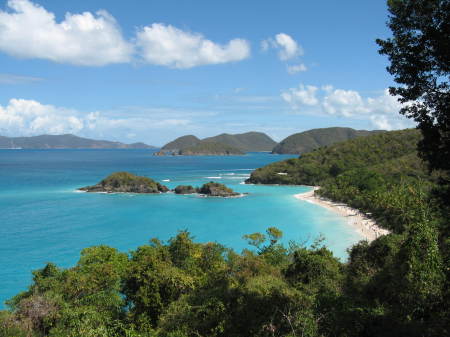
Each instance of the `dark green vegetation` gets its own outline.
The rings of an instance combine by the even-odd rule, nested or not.
[[[69,134],[63,135],[45,135],[29,137],[6,137],[0,136],[0,148],[5,148],[9,149],[13,148],[32,149],[88,149],[92,148],[97,149],[150,149],[155,147],[142,143],[124,144],[124,143],[101,140],[95,140],[84,138]]]
[[[348,264],[341,263],[317,240],[308,248],[291,242],[288,247],[278,244],[282,234],[277,228],[269,228],[265,234],[255,233],[243,236],[256,250],[244,250],[240,255],[216,243],[195,243],[188,232],[183,231],[165,243],[153,238],[150,243],[126,254],[106,246],[100,246],[84,249],[76,266],[68,269],[62,269],[50,263],[43,268],[33,272],[33,281],[28,290],[7,301],[11,310],[0,312],[0,337],[50,336],[54,337],[185,336],[431,336],[443,336],[447,334],[446,315],[441,297],[445,280],[441,271],[443,267],[438,251],[436,231],[424,222],[411,227],[407,233],[390,235],[379,239],[369,246],[365,241],[353,247]]]
[[[185,148],[179,151],[179,155],[241,155],[246,154],[239,149],[229,145],[221,143],[209,142],[202,142],[197,145]]]
[[[426,205],[426,198],[432,188],[436,185],[437,177],[428,173],[426,165],[417,155],[417,144],[421,138],[420,131],[412,129],[406,130],[385,132],[366,137],[362,137],[318,149],[312,152],[304,154],[299,158],[274,163],[258,169],[253,172],[246,183],[311,185],[320,185],[321,189],[317,192],[322,196],[346,203],[365,212],[370,213],[381,224],[393,231],[402,232],[411,220],[413,209],[419,213],[418,205]]]
[[[381,225],[391,229],[392,233],[369,243],[362,241],[350,249],[348,263],[340,263],[318,240],[309,249],[291,242],[287,248],[278,243],[282,233],[272,226],[265,234],[255,233],[243,236],[256,249],[238,254],[216,243],[197,244],[185,231],[165,243],[155,239],[127,255],[104,245],[83,250],[78,265],[69,269],[61,269],[52,264],[34,272],[31,287],[9,301],[10,310],[0,312],[0,336],[4,337],[159,336],[169,337],[198,336],[340,336],[344,337],[371,336],[450,336],[449,251],[449,205],[445,195],[448,191],[448,92],[449,0],[392,0],[388,2],[391,12],[390,25],[395,37],[382,45],[391,62],[390,71],[397,76],[397,82],[405,84],[398,94],[421,99],[412,110],[403,110],[418,120],[423,136],[413,130],[384,133],[319,149],[309,154],[255,171],[250,180],[263,182],[320,184],[322,195],[371,211]],[[415,150],[419,141],[419,155],[428,162],[422,163]],[[433,174],[423,168],[429,166]]]
[[[180,185],[175,188],[174,191],[177,194],[191,194],[198,193],[206,196],[215,197],[230,197],[237,196],[240,194],[235,192],[231,189],[222,184],[210,181],[212,182],[204,184],[200,187],[195,187],[188,185]]]
[[[214,142],[226,144],[233,147],[237,148],[242,151],[245,152],[271,151],[277,143],[267,135],[265,133],[257,132],[248,132],[241,134],[221,134],[216,136],[203,139],[203,141],[208,142]]]
[[[408,130],[385,132],[365,137],[361,137],[329,146],[320,148],[314,151],[304,154],[298,158],[277,162],[255,170],[247,181],[249,183],[276,184],[320,185],[328,179],[333,178],[346,171],[371,168],[380,173],[395,176],[396,173],[410,175],[426,175],[423,165],[417,157],[417,143],[421,137],[418,130]]]
[[[246,250],[241,255],[216,243],[195,243],[187,232],[181,232],[166,243],[153,239],[148,244],[126,254],[106,246],[100,246],[84,249],[76,266],[68,269],[62,269],[50,263],[43,268],[33,272],[33,282],[29,289],[7,302],[13,310],[0,312],[0,337],[34,336],[71,337],[134,336],[312,336],[328,331],[329,326],[318,324],[323,320],[321,310],[325,313],[336,307],[345,282],[342,264],[325,248],[319,246],[309,249],[292,244],[288,249],[277,243],[282,233],[275,228],[269,228],[266,235],[257,233],[246,236],[247,240],[257,247],[257,252]],[[334,316],[327,316],[327,324],[333,324]]]
[[[192,194],[197,193],[197,189],[190,185],[178,185],[174,190],[175,193],[178,194]]]
[[[104,179],[98,184],[81,188],[79,190],[90,192],[124,193],[160,193],[167,192],[169,189],[165,186],[147,177],[139,176],[126,172],[115,172]]]
[[[189,135],[180,137],[162,147],[162,151],[178,153],[182,153],[184,150],[188,150],[201,144],[202,147],[208,146],[205,143],[221,144],[225,148],[233,149],[233,151],[239,150],[241,152],[271,151],[277,143],[264,133],[256,132],[248,132],[241,134],[222,134],[217,136],[205,138],[206,139],[201,140],[195,136]]]
[[[440,189],[441,199],[446,201],[447,206],[450,198],[450,63],[450,0],[390,0],[388,2],[390,14],[388,25],[394,36],[385,40],[378,39],[377,43],[381,46],[380,54],[387,55],[391,65],[387,69],[399,86],[390,88],[391,94],[400,96],[399,102],[407,103],[399,112],[416,121],[423,137],[419,144],[419,153],[422,158],[427,161],[429,169],[440,172]]]
[[[128,172],[115,172],[110,175],[97,184],[81,188],[78,190],[89,192],[123,193],[162,193],[169,192],[169,190],[166,186],[159,183],[150,178],[142,176],[138,176]],[[179,185],[172,191],[178,194],[190,194],[197,193],[214,197],[227,197],[240,195],[231,189],[222,184],[213,182],[212,181],[197,188],[195,188],[189,185]]]
[[[235,192],[231,189],[222,184],[214,182],[210,182],[203,185],[198,189],[198,193],[203,194],[208,196],[221,197],[228,197],[237,196],[240,194]]]
[[[381,131],[377,131],[355,130],[351,128],[335,127],[325,128],[316,129],[294,134],[286,138],[273,148],[272,153],[281,154],[299,154],[309,152],[322,146],[326,146],[358,137],[361,137],[380,132]]]

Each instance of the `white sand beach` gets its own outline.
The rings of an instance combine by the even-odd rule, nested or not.
[[[375,221],[369,218],[363,213],[356,209],[350,207],[345,204],[334,202],[330,200],[316,196],[314,192],[321,187],[315,186],[314,185],[313,190],[307,192],[294,195],[297,199],[313,203],[329,209],[347,218],[348,223],[369,242],[370,242],[383,235],[390,233],[389,231],[378,226]]]

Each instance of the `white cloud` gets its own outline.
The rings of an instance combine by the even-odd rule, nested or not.
[[[113,63],[130,62],[133,49],[131,45],[124,40],[115,19],[108,13],[102,10],[94,14],[87,12],[80,14],[74,14],[66,13],[64,20],[59,23],[55,21],[55,15],[44,8],[27,0],[8,0],[7,5],[13,12],[0,11],[0,50],[17,57],[47,59],[56,62],[87,66],[100,66]]]
[[[298,73],[298,72],[302,72],[307,71],[307,67],[302,63],[301,64],[295,65],[293,65],[287,66],[287,72],[292,75]]]
[[[143,137],[151,130],[164,129],[173,129],[179,127],[186,127],[192,123],[189,119],[176,117],[182,113],[178,112],[174,113],[169,111],[163,110],[153,115],[146,111],[139,115],[123,117],[111,116],[106,113],[94,112],[84,113],[76,110],[50,105],[46,105],[34,100],[18,99],[11,99],[6,106],[0,105],[0,134],[6,136],[28,136],[44,134],[61,134],[70,133],[82,136],[97,138],[105,136],[109,138],[114,135],[116,139],[129,138],[129,134],[136,134]]]
[[[350,117],[356,114],[364,113],[368,113],[367,104],[363,100],[359,93],[355,91],[338,89],[332,90],[323,98],[322,104],[323,108],[328,114],[335,115],[341,115],[346,117]]]
[[[28,0],[8,0],[7,5],[9,11],[0,11],[0,50],[16,57],[47,59],[55,62],[86,66],[100,66],[117,63],[130,63],[136,58],[136,48],[140,54],[139,58],[148,63],[176,68],[189,68],[202,65],[226,63],[242,60],[250,56],[250,45],[245,39],[233,39],[223,45],[211,41],[205,38],[199,33],[190,33],[169,25],[157,23],[145,27],[138,31],[136,37],[129,41],[124,38],[116,21],[109,13],[103,10],[98,11],[94,14],[90,12],[79,14],[66,13],[64,20],[56,22],[55,15],[44,8]],[[291,52],[288,41],[283,43],[287,43],[287,53]]]
[[[298,88],[291,88],[281,93],[282,99],[291,106],[294,111],[313,114],[332,115],[345,118],[362,119],[368,120],[374,127],[387,130],[404,128],[414,126],[413,122],[398,113],[402,106],[397,100],[397,98],[390,95],[388,89],[384,90],[381,95],[374,97],[363,98],[358,91],[350,90],[336,89],[329,85],[323,86],[320,89],[313,86],[305,86],[301,83]]]
[[[57,108],[51,105],[45,105],[33,100],[15,99],[11,99],[8,105],[4,107],[0,106],[0,126],[1,134],[6,135],[30,135],[47,133],[50,134],[76,133],[80,131],[83,127],[83,121],[72,114],[72,110]]]
[[[220,45],[204,38],[202,34],[186,32],[170,25],[157,23],[145,27],[137,33],[137,45],[142,54],[142,58],[148,63],[176,68],[191,68],[197,66],[211,64],[217,64],[243,60],[250,56],[250,47],[248,41],[241,39],[234,39],[230,41],[225,45]]]
[[[271,48],[279,49],[278,56],[280,60],[284,61],[303,55],[303,50],[301,46],[289,35],[284,33],[279,33],[273,38],[269,38],[261,42],[261,47],[264,52]]]
[[[282,99],[291,105],[292,109],[298,109],[302,106],[306,105],[309,106],[313,106],[318,105],[319,101],[316,96],[316,93],[318,89],[317,87],[309,85],[307,86],[300,84],[298,88],[291,88],[281,94]]]

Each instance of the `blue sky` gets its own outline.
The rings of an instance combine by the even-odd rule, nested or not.
[[[0,0],[0,135],[15,136],[26,135],[72,133],[82,136],[131,142],[142,141],[150,144],[161,145],[178,136],[189,134],[205,137],[227,132],[263,131],[278,141],[293,133],[319,127],[346,126],[361,129],[395,129],[413,126],[410,122],[398,115],[399,103],[385,91],[393,82],[385,68],[388,60],[378,54],[375,39],[390,36],[385,23],[388,15],[384,1],[285,0],[281,1],[114,1],[92,0],[65,1],[57,0]]]

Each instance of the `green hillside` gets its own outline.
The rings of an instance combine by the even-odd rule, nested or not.
[[[380,224],[393,232],[370,243],[362,240],[349,249],[349,261],[343,262],[333,256],[319,237],[310,244],[290,241],[288,245],[281,244],[282,232],[273,226],[264,232],[249,233],[242,237],[253,247],[238,253],[215,242],[196,243],[187,231],[182,231],[165,242],[153,237],[148,243],[126,253],[104,245],[83,249],[77,265],[62,269],[51,262],[34,272],[30,287],[8,301],[9,310],[0,311],[0,337],[84,337],[88,336],[123,337],[258,336],[310,337],[341,336],[353,337],[444,336],[449,334],[448,283],[445,274],[448,270],[448,214],[441,213],[430,189],[437,186],[417,156],[415,146],[421,136],[417,130],[401,130],[355,139],[316,150],[301,157],[266,166],[255,171],[250,179],[259,182],[321,184],[320,194],[335,201],[341,201],[370,214]],[[141,178],[119,173],[105,180],[109,185],[127,184]],[[213,194],[215,188],[227,189],[222,185],[207,183],[200,189],[200,193]],[[196,146],[216,144],[206,142]]]
[[[272,153],[283,154],[299,154],[309,152],[322,146],[325,146],[355,138],[370,135],[381,131],[377,131],[355,130],[351,128],[335,127],[327,128],[314,129],[299,133],[294,134],[286,138],[273,148]]]
[[[213,142],[206,142],[202,141],[196,145],[184,148],[179,151],[179,155],[243,155],[244,152],[237,148],[226,144]]]
[[[437,173],[429,176],[425,163],[418,157],[416,146],[422,135],[418,130],[408,129],[399,131],[384,132],[370,136],[357,138],[315,150],[300,157],[270,164],[254,171],[246,182],[258,184],[277,184],[318,185],[322,187],[315,193],[332,200],[345,203],[364,212],[372,214],[378,224],[395,232],[403,232],[425,207],[430,190],[437,186]]]
[[[412,129],[399,131],[385,132],[366,137],[361,137],[329,146],[325,146],[303,155],[299,158],[277,162],[255,170],[247,181],[248,183],[273,184],[290,184],[319,185],[324,181],[348,170],[372,167],[378,171],[383,171],[388,175],[394,175],[400,166],[394,165],[391,170],[385,165],[392,160],[401,158],[405,170],[411,170],[412,174],[423,175],[424,168],[416,154],[416,146],[420,138],[420,132]],[[401,174],[407,174],[403,170]]]
[[[115,142],[103,140],[96,140],[80,137],[70,134],[66,134],[64,135],[44,135],[28,137],[8,137],[0,136],[0,149],[2,148],[43,149],[65,149],[63,148],[72,149],[83,149],[94,148],[103,149],[101,148],[110,149],[123,149],[154,148],[156,147],[141,143],[126,144],[119,142]]]
[[[208,142],[216,142],[226,144],[237,148],[244,152],[271,151],[277,143],[272,139],[264,133],[256,132],[248,132],[241,134],[221,134],[216,136],[203,139],[203,141]]]
[[[179,137],[163,146],[161,150],[166,151],[178,151],[184,149],[188,147],[194,146],[200,143],[200,139],[193,135],[188,135],[180,137]]]

